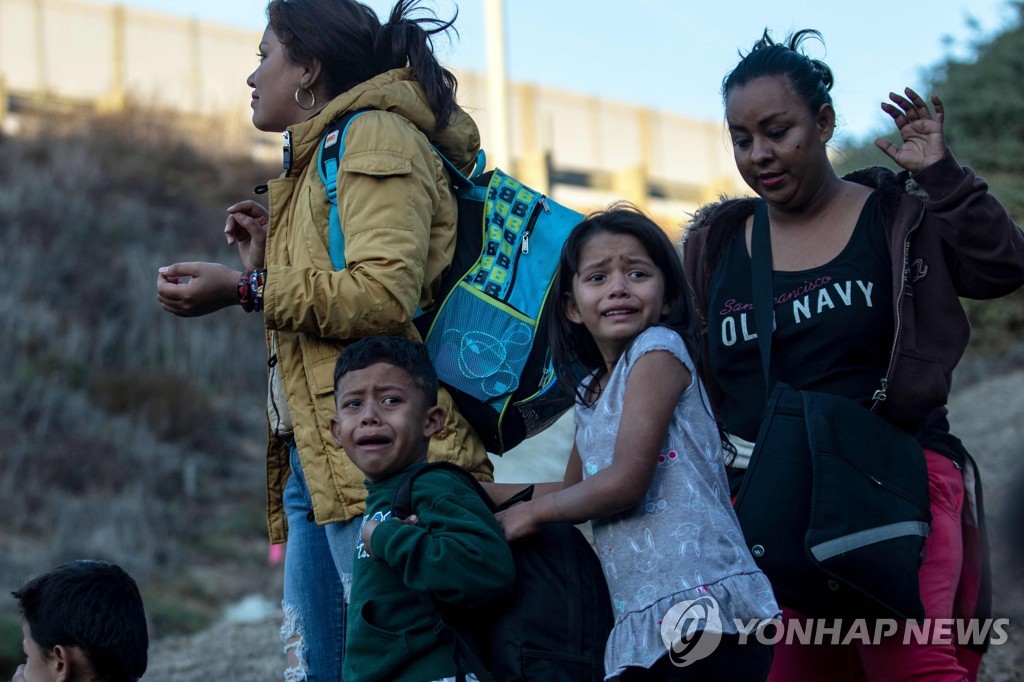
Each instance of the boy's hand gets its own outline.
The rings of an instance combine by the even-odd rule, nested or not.
[[[371,548],[371,539],[373,532],[381,522],[376,520],[370,520],[364,523],[361,533],[360,538],[363,544],[363,549],[371,558],[375,558]]]
[[[365,523],[361,532],[361,539],[363,543],[363,549],[371,558],[375,558],[372,551],[371,544],[371,538],[374,531],[381,522],[376,520],[370,520]],[[417,525],[419,518],[415,515],[411,515],[403,519],[392,519],[408,525]]]

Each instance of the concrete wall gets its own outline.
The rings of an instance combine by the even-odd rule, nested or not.
[[[94,4],[77,0],[0,0],[0,120],[40,107],[57,105],[119,107],[129,101],[215,120],[220,134],[250,145],[257,154],[277,155],[280,139],[251,129],[247,76],[255,67],[259,32],[140,9]],[[531,84],[513,83],[510,88],[512,170],[525,182],[584,211],[599,208],[616,199],[629,199],[651,213],[668,231],[674,231],[690,211],[721,194],[747,193],[733,165],[729,143],[720,121],[704,121]],[[489,138],[486,84],[483,74],[459,72],[460,101],[479,122],[485,149]]]

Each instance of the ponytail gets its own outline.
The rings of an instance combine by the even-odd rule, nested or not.
[[[384,55],[385,60],[395,68],[407,65],[411,66],[425,92],[436,119],[435,131],[445,128],[456,106],[457,80],[451,72],[441,66],[434,55],[432,36],[445,33],[449,29],[455,30],[453,25],[458,13],[447,21],[428,16],[416,19],[408,18],[421,0],[399,0],[392,10],[387,24],[383,26],[376,39],[375,52]]]

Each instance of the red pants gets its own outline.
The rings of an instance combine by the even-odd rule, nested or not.
[[[780,642],[776,644],[769,682],[850,682],[868,680],[872,682],[959,682],[976,680],[981,660],[981,653],[949,643],[918,643],[913,639],[906,645],[901,631],[877,643],[825,644],[805,644]],[[928,472],[932,525],[924,547],[924,560],[919,571],[919,583],[922,600],[927,618],[971,617],[981,576],[974,556],[966,563],[964,533],[977,532],[963,525],[964,485],[962,473],[950,459],[932,451],[924,450]],[[800,613],[783,608],[783,620],[804,619]]]

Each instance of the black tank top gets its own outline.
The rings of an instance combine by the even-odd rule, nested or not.
[[[770,372],[771,384],[782,381],[796,388],[838,394],[868,405],[888,366],[894,334],[891,259],[887,248],[877,193],[872,193],[864,206],[848,243],[838,256],[825,265],[804,271],[773,272],[773,293],[777,328],[773,335]],[[767,398],[753,312],[751,265],[743,230],[735,230],[711,279],[708,312],[709,356],[711,371],[725,394],[719,416],[727,430],[749,441],[755,440]]]

